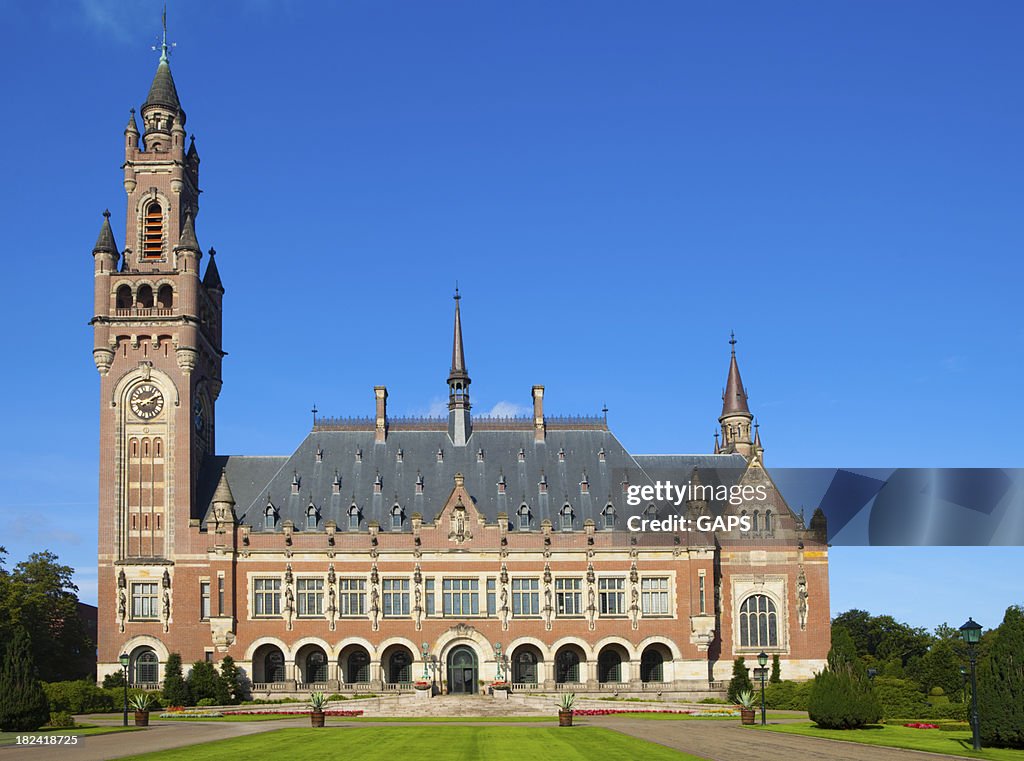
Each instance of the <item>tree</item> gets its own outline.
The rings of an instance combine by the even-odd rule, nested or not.
[[[878,722],[883,714],[862,660],[858,655],[853,636],[843,626],[833,630],[832,647],[828,653],[826,669],[816,676],[811,686],[808,701],[808,712],[811,719],[820,727],[832,729],[851,729]]]
[[[925,656],[921,658],[912,672],[916,680],[921,684],[925,691],[930,693],[933,688],[940,687],[946,695],[957,697],[961,694],[963,682],[960,668],[962,661],[959,657],[951,641],[940,639],[934,643]]]
[[[32,655],[30,639],[23,627],[15,626],[13,635],[6,649],[0,677],[0,731],[34,731],[49,722],[49,703],[38,678],[38,674]]]
[[[190,696],[194,704],[200,704],[200,701],[207,700],[213,701],[213,704],[219,704],[226,694],[222,680],[212,663],[205,661],[196,661],[192,666],[191,670],[186,680]]]
[[[867,662],[887,661],[897,657],[905,667],[913,657],[923,657],[934,638],[925,629],[913,627],[897,621],[890,615],[873,616],[865,610],[853,609],[836,616],[832,623],[833,632],[839,628],[844,629],[851,637],[858,655]]]
[[[77,587],[73,582],[73,568],[59,564],[57,555],[47,551],[32,554],[10,572],[2,568],[2,554],[0,554],[0,643],[11,641],[15,625],[22,625],[29,635],[33,657],[41,679],[48,682],[95,677],[95,645],[90,639],[78,611]]]
[[[124,677],[123,670],[119,670],[105,675],[102,681],[102,687],[105,689],[121,689],[124,685]]]
[[[165,665],[164,674],[164,682],[162,694],[164,703],[169,706],[186,706],[192,704],[189,693],[188,687],[183,676],[181,656],[177,653],[171,653]]]
[[[728,689],[728,699],[733,702],[737,702],[739,694],[745,691],[753,691],[753,687],[743,656],[735,658],[734,662],[732,676]]]
[[[225,703],[232,704],[237,703],[240,699],[243,692],[240,671],[231,656],[225,656],[220,665],[220,674],[227,697]]]
[[[1011,606],[1006,613],[978,667],[977,680],[977,691],[980,734],[983,745],[1000,747],[1024,749],[1024,608]]]
[[[781,669],[780,658],[778,654],[773,654],[772,659],[771,673],[770,675],[769,682],[775,684],[781,683]]]

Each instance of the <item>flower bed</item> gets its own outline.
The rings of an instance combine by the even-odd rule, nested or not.
[[[904,727],[918,729],[940,729],[939,725],[927,723],[907,723],[903,725]]]
[[[226,711],[221,714],[225,716],[238,715],[258,715],[262,716],[271,715],[291,716],[296,715],[308,715],[312,712],[309,710],[272,710],[270,711]],[[323,711],[324,715],[328,716],[349,717],[357,717],[362,716],[364,712],[361,710],[328,709]]]
[[[159,714],[159,718],[164,719],[194,719],[217,718],[222,718],[225,714],[218,711],[192,711],[176,710],[174,711],[167,711]]]
[[[621,709],[575,709],[574,714],[578,716],[599,716],[629,714],[668,714],[685,715],[697,717],[709,717],[738,716],[739,712],[731,709],[706,710],[698,709],[634,709],[625,708]]]

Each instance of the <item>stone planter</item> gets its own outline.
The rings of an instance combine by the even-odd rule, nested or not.
[[[149,725],[149,711],[137,711],[134,712],[134,722],[135,726],[145,727]]]
[[[741,723],[744,725],[754,725],[756,712],[754,708],[741,708]]]
[[[569,710],[570,711],[559,710],[558,715],[560,727],[569,727],[573,726],[573,711]]]
[[[510,688],[507,686],[496,686],[492,688],[493,696],[498,699],[508,699]]]
[[[311,715],[311,727],[325,727],[325,716],[324,712],[320,711],[312,711],[310,717]]]

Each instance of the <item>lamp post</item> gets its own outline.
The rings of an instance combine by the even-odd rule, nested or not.
[[[424,666],[423,681],[430,681],[429,662],[429,645],[426,641],[421,644],[421,652]]]
[[[969,618],[967,622],[961,626],[959,630],[964,641],[967,645],[970,664],[971,684],[971,721],[973,740],[973,750],[981,750],[979,720],[977,698],[977,681],[976,676],[977,646],[980,641],[982,629],[981,625]]]
[[[966,667],[961,666],[959,669],[959,672],[962,678],[962,699],[965,704],[967,701],[967,680],[968,672]]]
[[[766,725],[765,690],[765,676],[768,659],[767,653],[762,650],[757,657],[758,663],[760,667],[761,689],[761,726]]]
[[[496,664],[496,674],[495,681],[500,682],[504,680],[503,668],[502,647],[501,642],[495,642],[493,645],[494,653]]]
[[[123,706],[123,726],[128,727],[128,671],[130,660],[130,656],[125,652],[120,655],[118,659],[123,671],[123,689],[124,693]]]

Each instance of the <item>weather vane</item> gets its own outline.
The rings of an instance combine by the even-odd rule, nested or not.
[[[160,61],[164,63],[168,62],[169,56],[177,43],[167,43],[166,4],[163,9],[162,18],[162,30],[163,28],[162,41],[160,47],[161,54]],[[158,49],[156,45],[152,46],[152,50],[156,51]]]

